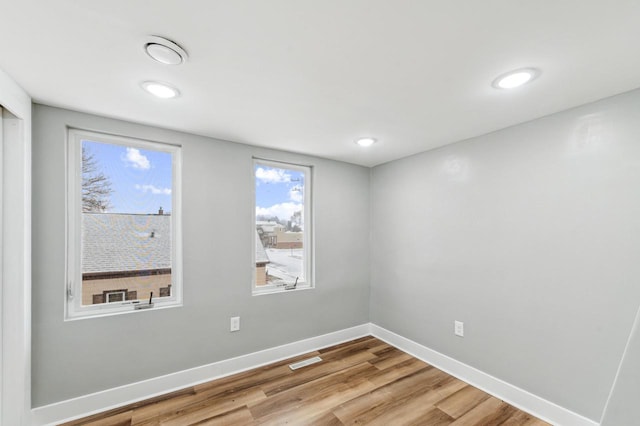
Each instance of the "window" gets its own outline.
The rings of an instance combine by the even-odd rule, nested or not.
[[[180,305],[182,300],[181,272],[180,193],[180,147],[171,145],[71,129],[68,140],[67,214],[68,220],[67,259],[66,318],[69,319],[131,311],[145,306],[163,307]]]
[[[312,272],[312,233],[311,202],[311,167],[256,159],[254,163],[255,193],[255,214],[254,231],[255,247],[252,266],[254,273],[253,287],[255,294],[269,293],[313,287]]]
[[[107,297],[106,303],[119,302],[126,300],[126,291],[122,290],[124,291],[114,291],[106,293]]]

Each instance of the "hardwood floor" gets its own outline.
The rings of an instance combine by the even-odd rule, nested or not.
[[[373,337],[366,337],[334,346],[259,368],[67,423],[66,426],[87,425],[97,426],[152,425],[355,425],[437,425],[468,426],[472,425],[535,426],[547,424]],[[314,356],[321,356],[322,362],[292,371],[287,365]]]

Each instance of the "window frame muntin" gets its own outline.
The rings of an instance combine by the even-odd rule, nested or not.
[[[65,162],[66,169],[65,190],[66,203],[65,244],[66,261],[64,303],[64,321],[115,315],[123,313],[142,312],[151,309],[133,309],[139,304],[128,301],[90,305],[82,305],[82,229],[82,140],[94,142],[124,146],[168,153],[172,155],[172,196],[171,217],[172,243],[171,252],[172,296],[153,299],[153,310],[183,306],[182,248],[182,145],[175,144],[77,128],[67,127]]]
[[[254,156],[252,159],[252,169],[251,173],[252,179],[252,238],[251,236],[252,245],[251,266],[252,264],[251,283],[252,295],[255,296],[314,289],[315,283],[314,229],[315,229],[314,219],[313,198],[313,184],[314,166],[310,164],[295,163],[286,161],[276,160]],[[272,285],[268,284],[261,286],[256,286],[256,268],[255,264],[256,256],[256,209],[257,205],[256,200],[256,180],[255,171],[258,164],[276,168],[289,169],[303,172],[305,176],[304,201],[304,219],[305,227],[303,231],[303,247],[304,251],[303,264],[303,269],[305,274],[306,280],[302,282],[299,281],[295,289],[286,290],[284,285]]]

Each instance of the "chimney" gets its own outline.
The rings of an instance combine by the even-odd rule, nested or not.
[[[164,208],[160,207],[158,213],[158,215],[163,215],[164,213],[163,209]]]

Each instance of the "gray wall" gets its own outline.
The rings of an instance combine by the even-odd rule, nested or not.
[[[466,141],[376,167],[371,176],[371,319],[374,323],[420,343],[589,418],[599,421],[640,302],[640,219],[640,91],[635,91]],[[465,321],[465,338],[453,336],[453,320]]]
[[[33,121],[33,323],[32,398],[35,407],[252,352],[369,322],[369,169],[338,162],[242,145],[39,105],[35,105]],[[184,307],[65,322],[63,318],[65,255],[65,126],[183,144],[183,191]],[[315,248],[316,289],[257,297],[251,296],[252,200],[252,155],[314,165]],[[229,333],[229,316],[241,315],[242,330],[236,333]]]
[[[640,425],[640,410],[638,410],[638,403],[640,396],[640,310],[639,310],[629,342],[621,366],[611,398],[608,404],[603,417],[602,426]]]

